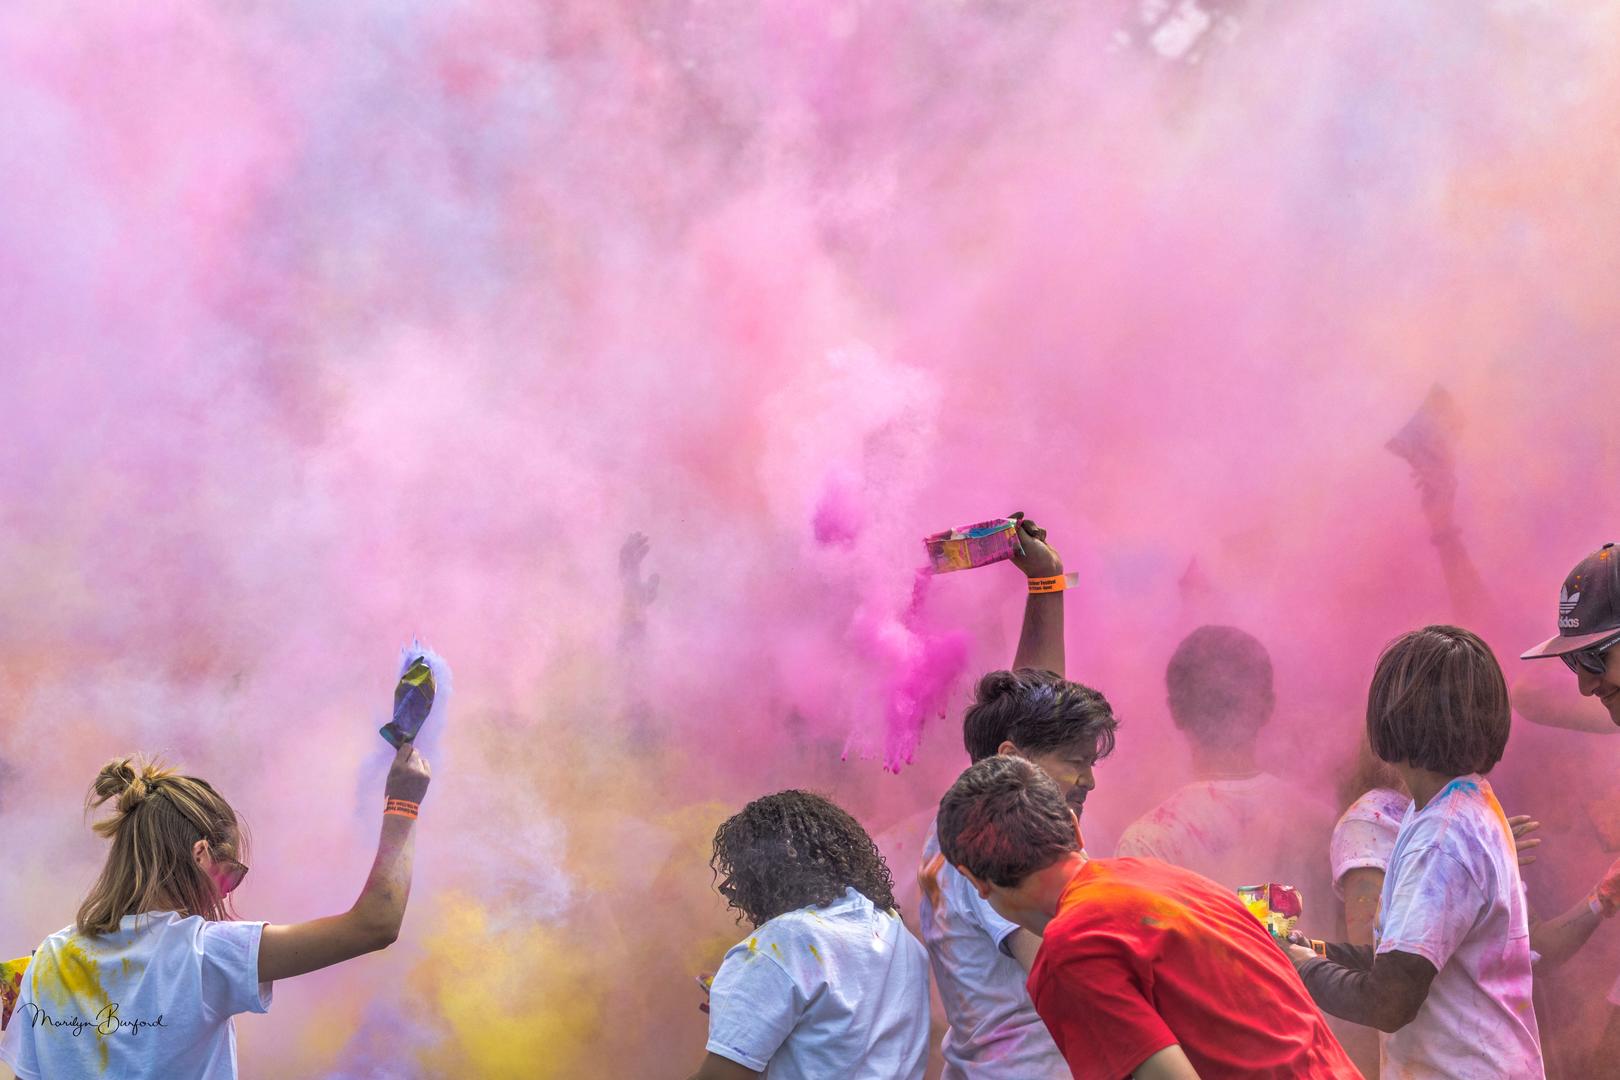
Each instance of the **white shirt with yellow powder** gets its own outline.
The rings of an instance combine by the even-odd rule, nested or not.
[[[268,1011],[272,984],[258,982],[258,954],[263,922],[212,921],[162,912],[124,917],[118,931],[98,937],[81,936],[72,926],[50,936],[38,949],[24,975],[16,1009],[0,1043],[0,1056],[22,1080],[110,1077],[125,1080],[232,1080],[237,1076],[234,1014]]]
[[[772,919],[728,952],[712,983],[708,1051],[779,1080],[923,1080],[929,1031],[928,960],[923,947],[892,911],[879,911],[868,897],[851,888],[825,907],[797,909]]]

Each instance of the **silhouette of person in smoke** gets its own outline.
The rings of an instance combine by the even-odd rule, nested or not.
[[[1154,858],[1191,870],[1231,888],[1274,881],[1296,886],[1306,901],[1305,923],[1325,927],[1326,871],[1324,856],[1334,814],[1331,808],[1284,779],[1261,770],[1258,757],[1259,739],[1274,713],[1273,670],[1267,649],[1252,635],[1233,626],[1207,625],[1195,629],[1178,645],[1166,669],[1169,712],[1191,749],[1194,779],[1125,829],[1117,848],[1118,857]]]

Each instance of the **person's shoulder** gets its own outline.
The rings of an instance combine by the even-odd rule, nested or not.
[[[1166,858],[1184,832],[1186,819],[1198,816],[1187,812],[1200,796],[1188,793],[1194,785],[1187,785],[1174,792],[1128,825],[1121,834],[1116,849],[1121,856]]]
[[[1411,800],[1408,796],[1389,788],[1373,788],[1359,796],[1339,817],[1339,824],[1355,821],[1360,821],[1375,824],[1393,824],[1397,828]]]
[[[85,936],[81,934],[76,924],[70,924],[47,936],[42,943],[41,948],[47,945],[56,946],[75,940],[83,940]]]
[[[1396,857],[1409,857],[1428,850],[1438,850],[1465,864],[1471,864],[1481,852],[1479,837],[1482,832],[1506,827],[1504,821],[1498,826],[1495,813],[1481,796],[1478,785],[1461,778],[1446,785],[1419,811],[1405,821],[1397,838]]]
[[[1164,882],[1188,879],[1203,881],[1196,874],[1158,859],[1123,856],[1109,859],[1090,859],[1065,890],[1054,924],[1063,919],[1061,926],[1078,930],[1105,925],[1119,918],[1129,918],[1142,905],[1152,906],[1160,903],[1160,892]]]
[[[76,925],[69,925],[45,937],[33,951],[32,958],[49,957],[53,959],[67,949],[79,949],[87,939],[79,933]]]
[[[1464,777],[1451,781],[1435,798],[1435,812],[1416,815],[1411,823],[1414,828],[1421,826],[1420,836],[1465,860],[1489,846],[1480,844],[1483,837],[1502,840],[1506,848],[1511,849],[1511,829],[1504,814],[1489,788],[1478,777]]]
[[[1150,858],[1119,857],[1111,859],[1092,860],[1088,865],[1095,873],[1088,885],[1094,889],[1105,890],[1111,896],[1130,897],[1134,896],[1159,897],[1166,883],[1221,888],[1202,875],[1181,865]]]
[[[1155,895],[1152,882],[1161,881],[1158,871],[1177,869],[1158,861],[1125,857],[1090,861],[1085,875],[1076,879],[1065,892],[1059,910],[1045,928],[1036,964],[1050,973],[1073,961],[1116,955],[1122,950],[1130,950],[1145,923],[1164,902]]]
[[[841,895],[824,905],[809,905],[785,912],[760,925],[752,935],[737,947],[745,946],[749,940],[793,940],[823,936],[831,932],[834,925],[845,920],[867,918],[880,913],[874,903],[857,889],[849,888]]]
[[[1286,815],[1297,822],[1303,819],[1311,823],[1330,826],[1339,818],[1338,807],[1320,792],[1309,788],[1293,779],[1262,771],[1255,779],[1254,784],[1246,789],[1249,801],[1262,803],[1280,815]]]

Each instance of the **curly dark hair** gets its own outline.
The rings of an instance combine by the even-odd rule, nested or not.
[[[800,790],[788,790],[756,799],[717,829],[710,866],[716,877],[716,887],[732,907],[756,927],[781,914],[808,906],[823,906],[839,898],[849,886],[867,896],[879,910],[896,910],[891,872],[871,837],[854,817],[823,796]]]

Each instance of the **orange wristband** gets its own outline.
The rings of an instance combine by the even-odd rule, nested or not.
[[[385,801],[384,816],[394,815],[415,819],[419,816],[419,804],[406,800],[390,798]]]
[[[1071,573],[1051,577],[1033,578],[1028,579],[1029,593],[1034,594],[1046,594],[1064,591],[1077,583],[1078,573]]]

